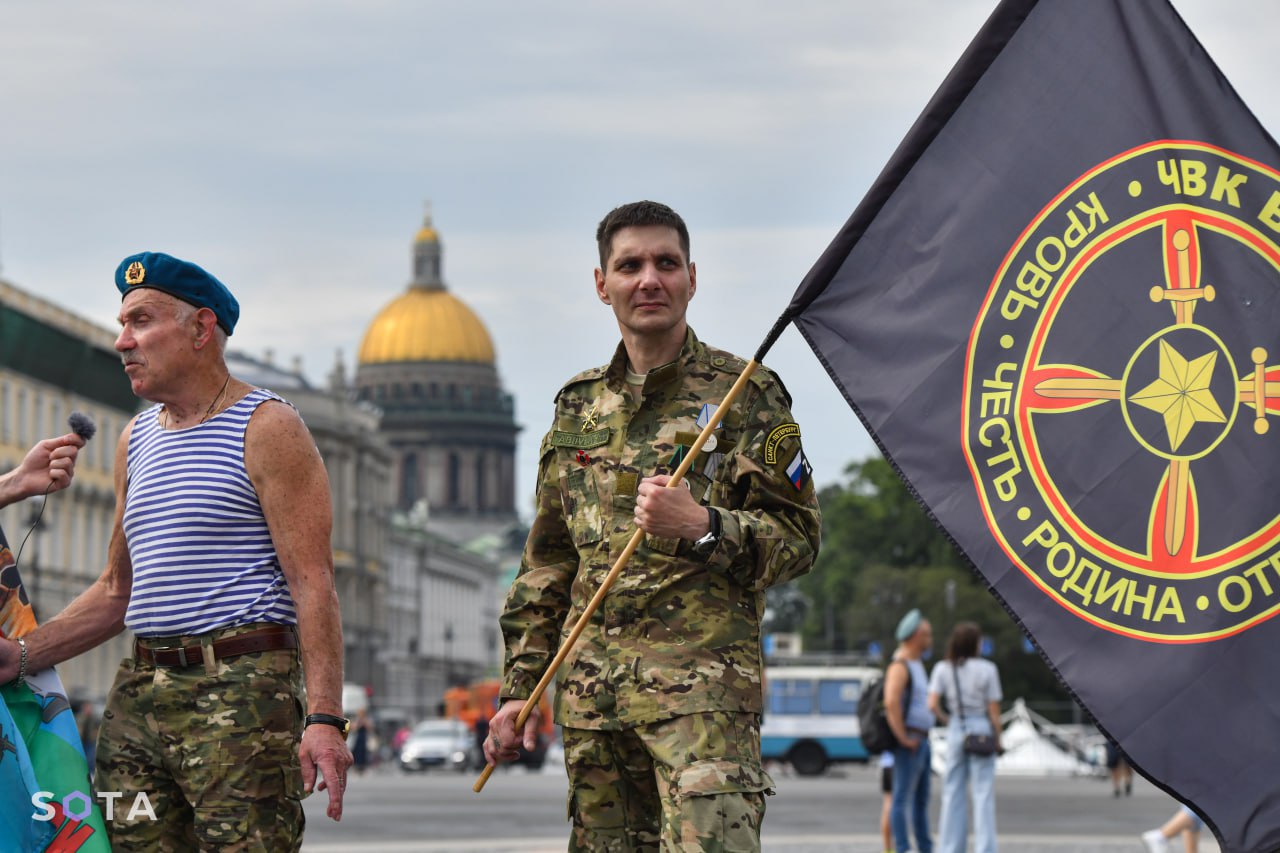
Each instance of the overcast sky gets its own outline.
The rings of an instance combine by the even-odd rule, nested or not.
[[[992,8],[991,0],[830,0],[610,3],[381,0],[192,3],[67,0],[0,4],[0,276],[111,328],[120,302],[111,277],[119,259],[138,250],[162,250],[199,262],[230,286],[243,308],[233,347],[286,364],[300,356],[309,379],[322,383],[340,351],[350,372],[365,327],[409,281],[411,244],[428,200],[444,244],[446,285],[478,313],[494,338],[500,375],[517,400],[519,503],[527,514],[537,442],[549,424],[553,394],[568,376],[608,359],[619,336],[611,312],[593,297],[594,225],[615,204],[646,197],[668,202],[690,223],[700,286],[689,319],[703,339],[750,358],[806,272],[838,229]],[[1280,130],[1273,44],[1280,13],[1275,0],[1175,0],[1175,5],[1267,128]],[[874,453],[873,444],[793,327],[765,359],[787,383],[819,484],[837,481],[847,463]]]

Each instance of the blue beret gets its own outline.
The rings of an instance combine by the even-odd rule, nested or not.
[[[196,264],[157,252],[144,252],[124,258],[115,272],[115,282],[122,296],[133,289],[142,287],[156,289],[196,306],[211,309],[216,316],[218,324],[230,335],[233,331],[239,316],[238,301],[220,281]]]
[[[900,642],[904,642],[908,639],[916,632],[920,625],[922,620],[922,613],[917,609],[912,609],[899,622],[895,633],[896,639]]]

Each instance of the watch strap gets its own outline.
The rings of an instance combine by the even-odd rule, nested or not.
[[[313,713],[306,716],[304,722],[304,726],[308,727],[315,724],[329,725],[339,729],[345,736],[348,732],[350,727],[350,721],[344,717],[321,713]]]
[[[713,508],[707,507],[709,526],[709,532],[694,542],[695,549],[710,551],[719,541],[721,537],[721,524],[719,513]]]
[[[18,673],[16,679],[16,684],[21,685],[25,684],[28,667],[28,650],[25,638],[19,637],[16,642],[20,648],[20,660]]]

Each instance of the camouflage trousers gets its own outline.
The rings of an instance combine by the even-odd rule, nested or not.
[[[563,728],[566,767],[570,784],[568,810],[573,832],[568,850],[595,853],[631,853],[635,851],[704,851],[722,853],[760,850],[760,829],[765,810],[765,794],[772,794],[773,783],[761,766],[758,716],[733,712],[706,712],[682,716],[616,732]]]
[[[300,849],[305,819],[301,805],[302,785],[297,746],[301,735],[303,686],[297,650],[273,650],[214,660],[207,644],[217,638],[248,632],[262,625],[247,625],[199,636],[142,641],[150,647],[205,644],[204,662],[182,668],[158,667],[133,658],[123,660],[106,703],[97,748],[95,789],[122,792],[121,803],[132,803],[138,792],[146,793],[157,819],[142,816],[128,821],[118,808],[106,827],[115,853],[191,853],[198,850],[225,853],[283,853]]]

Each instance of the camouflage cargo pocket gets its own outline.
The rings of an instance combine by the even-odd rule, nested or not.
[[[731,793],[753,793],[774,794],[774,782],[763,769],[729,759],[712,758],[693,762],[677,770],[673,775],[673,786],[678,796],[683,798]]]
[[[679,850],[722,851],[726,853],[746,853],[760,850],[760,829],[765,811],[765,796],[774,793],[773,780],[759,767],[721,758],[693,762],[677,770],[672,776],[674,808],[663,816],[668,823],[663,836],[677,840]]]
[[[565,520],[575,544],[581,553],[592,543],[598,542],[603,534],[605,513],[603,508],[607,505],[597,491],[600,486],[590,466],[581,466],[574,463],[568,469],[562,482],[562,502],[565,512]]]

